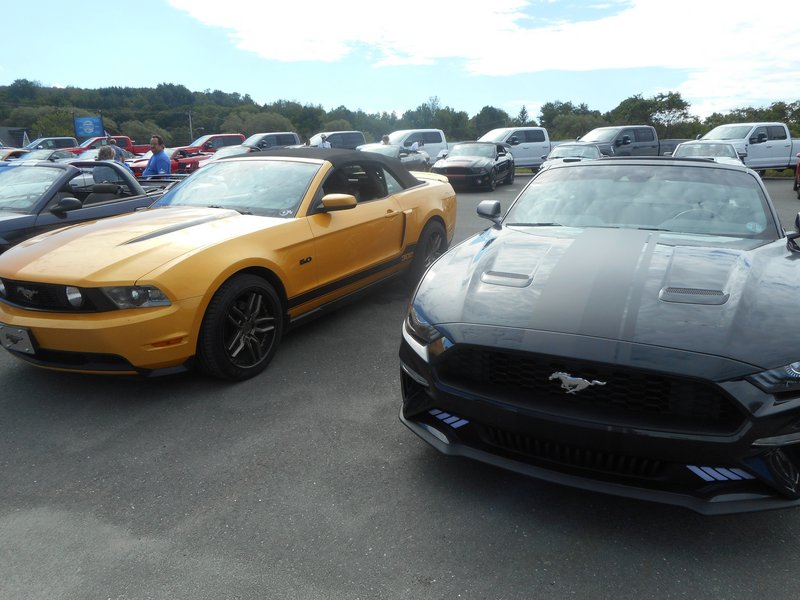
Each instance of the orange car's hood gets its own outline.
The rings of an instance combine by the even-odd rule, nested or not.
[[[32,238],[14,247],[0,257],[0,275],[18,280],[80,285],[105,283],[112,284],[131,283],[163,264],[187,253],[236,237],[285,223],[285,219],[241,215],[234,210],[178,207],[165,207],[152,209],[82,224]]]

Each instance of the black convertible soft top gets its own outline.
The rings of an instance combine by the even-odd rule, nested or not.
[[[260,152],[241,155],[248,158],[258,156],[280,156],[304,158],[309,158],[319,160],[324,160],[332,164],[334,168],[340,168],[349,164],[368,162],[379,163],[392,173],[399,183],[405,188],[420,185],[420,181],[414,177],[402,163],[397,159],[376,153],[346,149],[324,149],[313,147],[304,147],[300,148],[283,148],[267,149]]]

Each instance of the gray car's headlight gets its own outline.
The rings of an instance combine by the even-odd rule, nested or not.
[[[785,366],[765,371],[748,377],[747,379],[765,392],[772,394],[791,392],[800,393],[800,362],[795,362]]]
[[[99,288],[119,309],[161,306],[167,306],[171,304],[166,295],[160,290],[153,286],[119,286],[115,287],[111,287]]]
[[[409,333],[422,343],[427,345],[441,338],[442,334],[422,316],[420,314],[416,307],[412,306],[408,313],[406,324]]]

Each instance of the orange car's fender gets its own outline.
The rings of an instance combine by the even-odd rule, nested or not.
[[[447,233],[448,244],[453,239],[455,232],[457,201],[455,192],[450,184],[437,179],[425,180],[425,186],[413,188],[396,196],[400,205],[406,216],[406,244],[415,244],[418,240],[425,225],[433,218],[438,218],[443,224]]]
[[[303,219],[289,222],[278,231],[274,229],[250,233],[234,239],[224,241],[214,246],[200,248],[165,264],[137,281],[141,285],[151,284],[158,285],[168,296],[178,299],[201,297],[196,315],[192,335],[196,336],[209,303],[222,284],[237,273],[250,270],[263,272],[273,284],[282,301],[315,287],[318,278],[312,261],[306,260],[313,252],[313,240],[307,223]]]

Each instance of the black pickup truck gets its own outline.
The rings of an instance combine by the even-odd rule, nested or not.
[[[48,231],[81,222],[117,215],[147,207],[160,197],[172,181],[145,182],[143,186],[122,164],[112,161],[75,161],[68,163],[57,163],[46,161],[22,161],[18,162],[0,162],[0,253],[24,240]]]
[[[646,125],[630,125],[626,126],[613,126],[596,128],[579,138],[580,142],[590,143],[598,146],[602,154],[620,156],[662,156],[668,153],[672,153],[678,144],[689,139],[668,139],[660,140],[654,127]]]

